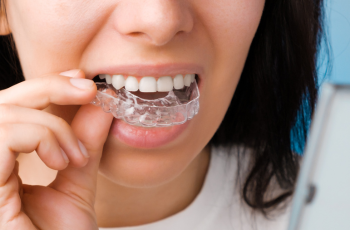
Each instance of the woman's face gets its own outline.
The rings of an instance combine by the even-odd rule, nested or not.
[[[167,128],[143,128],[127,125],[122,121],[114,120],[105,145],[100,167],[100,172],[115,183],[126,186],[139,187],[160,185],[177,177],[205,147],[219,126],[230,103],[238,82],[253,38],[258,26],[264,6],[265,0],[103,0],[30,0],[7,0],[6,4],[9,24],[14,37],[25,78],[30,79],[40,77],[46,74],[80,68],[85,72],[87,78],[91,79],[100,74],[120,74],[138,76],[152,76],[157,77],[180,74],[195,73],[199,75],[200,101],[200,109],[198,115],[184,125]],[[70,123],[78,107],[51,105],[48,111],[62,117]]]

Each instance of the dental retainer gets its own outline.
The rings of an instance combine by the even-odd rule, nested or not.
[[[173,88],[165,97],[152,100],[142,98],[126,90],[124,87],[118,90],[114,88],[112,84],[108,84],[105,82],[96,82],[98,92],[91,104],[102,107],[103,111],[108,113],[112,113],[115,118],[123,120],[129,124],[146,127],[166,127],[183,124],[187,121],[192,119],[199,112],[199,96],[200,96],[196,80],[194,80],[190,85],[178,90]]]

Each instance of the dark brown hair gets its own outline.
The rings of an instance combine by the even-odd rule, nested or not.
[[[7,88],[24,80],[24,79],[16,51],[15,45],[11,34],[7,36],[0,36],[0,91]],[[6,15],[5,0],[0,0],[0,16]],[[0,26],[4,26],[7,24],[0,24]]]

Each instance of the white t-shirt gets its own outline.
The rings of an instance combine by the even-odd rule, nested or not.
[[[228,154],[224,151],[220,150],[216,148],[212,148],[209,168],[201,191],[192,203],[184,210],[174,215],[162,220],[148,224],[131,227],[109,228],[100,228],[100,230],[283,230],[287,229],[290,207],[289,207],[271,219],[267,219],[259,212],[255,212],[241,199],[241,188],[237,183],[236,177],[237,175],[237,159],[236,154]],[[248,157],[244,157],[244,161],[248,161]],[[246,168],[246,164],[241,166]]]

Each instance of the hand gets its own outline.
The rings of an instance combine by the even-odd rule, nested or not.
[[[74,78],[54,74],[45,77],[28,80],[0,92],[0,230],[22,230],[41,229],[45,230],[66,229],[83,230],[98,229],[94,208],[97,173],[104,143],[107,137],[113,116],[104,112],[99,108],[92,105],[85,105],[93,99],[96,93],[96,87],[91,80],[86,80],[83,71],[71,71],[65,75],[75,74]],[[23,185],[18,175],[18,163],[16,159],[19,152],[29,153],[35,151],[48,167],[59,171],[55,180],[48,187]],[[46,107],[51,103],[62,105],[84,105],[79,109],[70,126],[62,119],[53,115],[40,110]],[[80,89],[74,86],[80,84]]]

